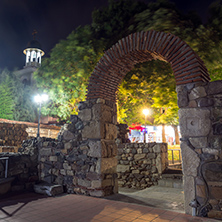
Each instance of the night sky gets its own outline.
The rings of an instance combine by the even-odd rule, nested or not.
[[[64,39],[76,28],[81,25],[83,26],[91,23],[91,12],[96,8],[108,5],[108,0],[0,0],[0,68],[7,68],[11,70],[17,67],[19,69],[23,67],[25,63],[25,55],[23,54],[23,50],[31,39],[32,41],[32,33],[35,28],[38,32],[36,38],[41,44],[46,56],[59,40]],[[207,9],[213,0],[170,0],[176,3],[177,7],[185,13],[191,10],[196,10],[205,22],[207,19]],[[142,0],[146,3],[151,2],[148,0]]]

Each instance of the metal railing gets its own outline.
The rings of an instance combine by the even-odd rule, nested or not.
[[[8,161],[9,157],[1,157],[0,160],[5,160],[6,161],[5,164],[5,178],[7,178],[8,170]]]
[[[169,164],[171,161],[172,164],[181,164],[182,163],[181,156],[181,149],[169,149],[167,150],[170,151],[172,158],[172,159],[170,162],[169,158],[169,152],[168,153],[168,158]],[[175,159],[175,152],[178,152],[178,158]]]

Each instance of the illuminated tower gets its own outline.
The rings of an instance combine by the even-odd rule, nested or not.
[[[32,39],[29,43],[28,41],[27,47],[23,52],[26,56],[26,60],[25,67],[23,68],[30,67],[37,67],[41,66],[41,58],[44,54],[44,52],[41,48],[41,44],[36,40],[35,41],[35,36],[37,33],[34,29],[33,36],[33,41]]]
[[[41,66],[41,58],[44,54],[44,52],[41,48],[41,44],[36,40],[35,39],[37,32],[34,30],[33,34],[32,32],[33,38],[34,39],[29,42],[28,43],[26,49],[25,48],[23,52],[26,56],[26,60],[25,65],[23,68],[23,69],[15,71],[14,73],[18,76],[24,85],[33,85],[33,74],[37,69],[37,68]]]

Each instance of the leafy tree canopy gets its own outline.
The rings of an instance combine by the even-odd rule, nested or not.
[[[51,100],[45,108],[43,106],[43,113],[51,115],[56,116],[63,120],[69,118],[70,114],[77,112],[77,106],[79,102],[85,99],[87,83],[88,83],[88,79],[92,71],[102,54],[98,52],[96,53],[93,47],[91,38],[92,34],[90,26],[86,26],[78,28],[69,35],[66,40],[61,41],[51,50],[50,57],[43,60],[41,68],[34,75],[37,82],[37,86],[43,90],[47,91]]]
[[[185,15],[180,12],[173,3],[165,0],[160,0],[147,5],[138,1],[130,0],[123,0],[117,1],[111,0],[108,6],[94,11],[92,15],[93,21],[91,26],[80,27],[73,31],[66,39],[59,42],[52,50],[49,58],[44,58],[41,67],[35,75],[38,87],[45,90],[49,93],[51,100],[48,107],[42,110],[46,114],[57,116],[61,119],[68,119],[70,114],[77,112],[77,104],[85,98],[88,79],[96,64],[102,56],[103,52],[113,45],[120,39],[133,32],[140,31],[145,31],[153,29],[159,31],[170,32],[176,35],[189,44],[203,60],[210,71],[211,76],[213,80],[221,79],[222,75],[221,59],[222,17],[222,6],[218,3],[211,6],[210,10],[211,16],[207,24],[203,25],[198,15],[194,12]],[[143,64],[138,64],[132,71],[127,74],[120,87],[118,96],[119,110],[119,121],[129,123],[138,121],[142,123],[143,116],[139,115],[139,110],[145,107],[152,107],[154,120],[150,119],[150,122],[156,123],[176,125],[178,123],[175,87],[175,81],[170,66],[161,61],[154,61]]]
[[[13,120],[24,121],[33,122],[36,118],[35,111],[35,107],[33,106],[33,102],[31,97],[32,93],[32,88],[29,86],[24,87],[22,83],[13,72],[9,72],[6,68],[0,73],[0,95],[1,99],[0,104],[0,118],[8,119]]]

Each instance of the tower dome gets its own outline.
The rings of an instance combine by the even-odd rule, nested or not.
[[[44,54],[44,52],[41,48],[41,44],[36,40],[35,39],[35,34],[38,32],[34,31],[33,34],[33,40],[29,41],[26,48],[23,52],[26,56],[26,62],[25,67],[30,67],[30,66],[34,67],[38,67],[41,66],[41,58]]]

